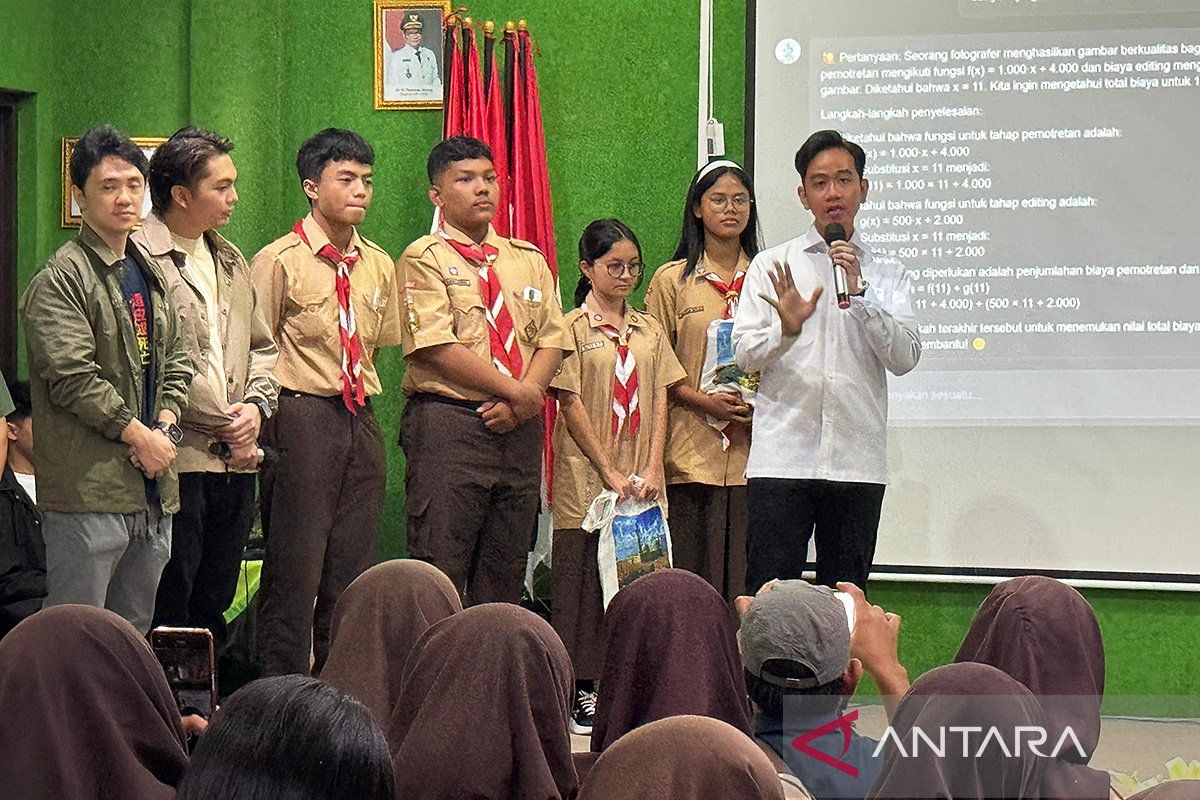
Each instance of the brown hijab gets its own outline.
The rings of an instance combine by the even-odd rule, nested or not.
[[[1200,800],[1200,780],[1181,780],[1177,781],[1166,781],[1132,796],[1129,800]]]
[[[783,800],[784,796],[779,776],[763,751],[746,735],[724,722],[702,716],[674,716],[647,724],[623,736],[602,754],[591,771],[580,793],[579,800],[709,800]]]
[[[579,783],[572,763],[568,716],[575,682],[569,655],[551,626],[532,612],[510,604],[496,603],[471,607],[434,624],[418,643],[405,668],[402,686],[387,736],[393,747],[397,800],[461,800],[468,797],[495,800],[567,800],[574,797]]]
[[[362,701],[382,727],[388,726],[399,690],[405,664],[415,644],[430,626],[444,618],[462,610],[461,601],[450,579],[436,567],[417,560],[392,560],[371,567],[350,584],[337,602],[333,617],[330,653],[320,677]]]
[[[1040,701],[1046,713],[1051,741],[1056,743],[1069,725],[1088,757],[1082,758],[1075,747],[1065,747],[1049,770],[1044,783],[1043,796],[1053,798],[1109,798],[1109,774],[1085,766],[1099,742],[1101,721],[1100,714],[1105,682],[1105,655],[1100,630],[1093,609],[1077,590],[1049,577],[1027,576],[999,583],[982,603],[955,660],[992,664],[1025,685]]]
[[[722,596],[698,575],[674,568],[642,576],[616,594],[605,613],[605,655],[591,744],[592,751],[601,752],[623,735],[640,726],[667,717],[690,714],[711,717],[726,722],[748,736],[752,735],[743,671],[730,612]]]
[[[110,611],[89,606],[65,605],[42,610],[23,621],[0,642],[0,781],[5,800],[43,800],[50,797],[77,800],[171,800],[187,766],[185,739],[177,708],[163,671],[147,643],[129,623]]]
[[[867,798],[931,798],[963,800],[990,798],[1036,798],[1048,759],[1039,757],[1025,745],[1010,758],[993,740],[979,753],[989,728],[995,727],[1011,749],[1017,726],[1045,726],[1043,710],[1028,689],[998,669],[984,664],[962,663],[936,668],[924,674],[912,685],[898,707],[890,726],[905,749],[903,753],[887,738],[885,761]],[[937,744],[943,729],[947,732],[944,757],[931,757],[926,749],[913,756],[924,743],[914,744],[913,728],[918,728]],[[968,755],[963,755],[962,735],[950,729],[969,725],[981,730],[969,740]]]

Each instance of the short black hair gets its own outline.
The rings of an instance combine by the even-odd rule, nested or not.
[[[172,203],[171,191],[174,186],[181,185],[193,190],[204,175],[208,161],[213,157],[231,152],[235,147],[229,139],[216,133],[189,125],[179,130],[155,151],[149,162],[149,184],[153,211],[160,216],[168,210]]]
[[[361,800],[394,800],[394,772],[387,741],[370,711],[358,700],[325,682],[297,675],[260,679],[235,692],[220,709],[192,754],[190,767],[178,789],[177,800],[269,800],[322,800],[333,797]]]
[[[820,153],[826,150],[841,148],[849,152],[852,157],[860,179],[865,176],[866,154],[862,147],[855,143],[846,139],[838,132],[834,130],[822,130],[811,135],[796,153],[795,160],[795,168],[803,180],[811,161]]]
[[[591,264],[609,252],[615,244],[621,241],[630,241],[636,248],[639,260],[642,260],[642,251],[639,241],[631,228],[619,219],[607,218],[596,220],[589,224],[582,233],[579,244],[579,261]],[[581,306],[592,287],[590,280],[581,271],[574,295],[575,307]],[[645,277],[645,268],[643,263],[643,269],[635,285],[635,289],[640,286]]]
[[[148,162],[144,153],[132,140],[110,125],[99,125],[88,130],[76,143],[69,162],[69,174],[72,185],[78,188],[82,191],[91,172],[105,157],[112,156],[122,159],[138,169],[145,178],[148,174]]]
[[[30,417],[32,408],[31,403],[30,387],[27,381],[15,381],[6,383],[15,408],[5,419],[9,422],[18,422]]]
[[[302,182],[306,180],[317,181],[328,163],[340,161],[350,161],[372,166],[375,160],[375,154],[370,144],[359,134],[350,130],[335,128],[327,128],[315,134],[303,143],[297,152],[296,163],[297,172]]]
[[[767,681],[745,669],[745,681],[749,697],[766,717],[779,718],[784,712],[785,698],[805,696],[804,710],[813,714],[838,711],[849,699],[845,694],[845,683],[841,675],[829,682],[807,689],[781,687]],[[779,678],[812,679],[815,675],[810,669],[794,661],[783,659],[769,659],[763,662],[762,671]]]
[[[455,136],[443,140],[434,146],[430,152],[427,161],[427,176],[432,185],[454,162],[480,158],[484,158],[494,163],[493,153],[488,145],[480,139],[466,136]]]

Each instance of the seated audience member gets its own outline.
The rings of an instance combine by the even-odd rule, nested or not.
[[[780,779],[767,756],[743,733],[723,722],[708,717],[690,716],[671,717],[646,724],[624,735],[602,754],[589,774],[579,795],[579,800],[710,800],[782,800],[785,796]]]
[[[0,643],[0,780],[0,792],[6,800],[110,800],[172,800],[188,766],[184,730],[164,672],[146,641],[132,625],[110,611],[91,606],[65,605],[45,609],[18,624]]]
[[[358,800],[393,800],[393,774],[385,737],[367,708],[356,699],[322,681],[297,675],[260,679],[235,692],[217,712],[194,752],[191,766],[180,788],[177,800],[330,800],[337,797]]]
[[[0,470],[10,469],[32,502],[36,505],[36,488],[33,443],[32,404],[29,384],[25,381],[17,381],[7,385],[10,399],[11,409],[4,419],[4,438],[7,444],[7,462],[0,465]]]
[[[1046,773],[1042,798],[1109,798],[1110,778],[1107,772],[1086,766],[1099,741],[1101,725],[1100,713],[1105,683],[1105,656],[1101,634],[1093,609],[1078,591],[1052,578],[1028,575],[998,584],[980,606],[955,660],[959,662],[979,662],[997,667],[1027,687],[1041,701],[1051,726],[1049,739],[1056,742],[1070,725],[1086,756],[1073,747],[1063,749]]]
[[[639,578],[617,593],[605,613],[605,655],[590,750],[600,753],[626,733],[642,725],[670,716],[693,714],[722,720],[748,736],[751,732],[748,704],[733,622],[725,600],[705,579],[684,570],[664,570]]]
[[[381,726],[386,726],[391,718],[407,659],[419,639],[431,625],[463,609],[458,593],[448,576],[432,565],[417,560],[392,560],[371,567],[354,580],[338,600],[333,617],[330,653],[321,678],[357,698],[369,708]]]
[[[40,609],[46,593],[46,571],[45,546],[41,531],[41,515],[36,506],[36,488],[34,480],[32,425],[29,387],[25,382],[11,384],[12,409],[6,416],[6,440],[8,444],[8,459],[0,477],[0,638],[23,619]]]
[[[571,754],[571,742],[568,728],[574,681],[569,655],[551,626],[532,612],[507,603],[477,605],[435,623],[420,640],[405,666],[402,687],[388,731],[395,766],[397,800],[461,800],[465,798],[529,798],[533,800],[567,800],[575,796],[578,784]]]
[[[858,588],[846,584],[856,601],[854,636],[851,632],[847,608],[831,589],[798,580],[768,582],[744,611],[738,636],[748,692],[755,707],[754,726],[756,738],[771,748],[817,798],[865,798],[883,760],[873,756],[879,742],[856,732],[849,720],[844,728],[837,725],[864,672],[872,675],[884,696],[901,697],[908,688],[907,674],[897,657],[899,618],[867,603]],[[804,748],[823,752],[850,768],[852,772],[822,761],[794,745],[796,739],[826,726],[828,731],[805,741]]]
[[[1028,744],[1036,739],[1031,732],[1019,748],[1012,745],[1019,726],[1031,730],[1045,725],[1044,713],[1036,698],[1022,685],[995,668],[981,664],[954,664],[933,669],[916,680],[899,704],[890,726],[896,737],[888,739],[883,767],[868,798],[952,798],[959,800],[994,798],[1043,798],[1041,781],[1049,761]],[[924,733],[936,745],[945,731],[947,744],[941,757],[917,748],[926,745],[913,731]],[[1002,746],[992,734],[993,728],[1005,742]]]
[[[6,423],[6,419],[14,410],[14,404],[12,399],[9,395],[8,386],[2,374],[0,374],[0,427]],[[8,439],[6,436],[0,436],[0,472],[5,468],[7,461]]]

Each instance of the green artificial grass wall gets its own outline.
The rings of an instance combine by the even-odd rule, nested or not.
[[[0,88],[33,93],[20,108],[19,274],[22,287],[54,248],[74,235],[60,226],[59,141],[104,121],[132,135],[165,136],[189,122],[218,130],[235,141],[240,205],[225,233],[249,255],[284,233],[306,209],[294,170],[294,153],[303,139],[327,125],[355,128],[375,144],[376,198],[362,232],[394,255],[427,230],[431,216],[424,174],[425,155],[441,134],[440,111],[374,111],[372,100],[372,3],[368,0],[328,0],[286,3],[281,0],[0,0],[7,46],[0,49]],[[470,8],[475,19],[527,19],[542,57],[537,59],[564,298],[570,298],[579,271],[573,257],[580,230],[595,217],[620,216],[638,232],[649,264],[669,260],[678,236],[684,192],[695,167],[699,5],[692,0],[655,4],[625,0],[577,5],[542,0],[486,1]],[[1107,644],[1110,693],[1200,694],[1200,638],[1195,621],[1200,599],[1189,594],[1100,591],[1086,593],[1097,609]],[[986,586],[876,583],[871,599],[904,616],[902,655],[912,675],[951,659]],[[715,112],[724,124],[729,158],[740,159],[744,151],[744,2],[715,0]],[[402,362],[396,348],[379,358],[385,392],[376,405],[388,438],[389,473],[381,558],[404,554],[403,461],[396,443]]]

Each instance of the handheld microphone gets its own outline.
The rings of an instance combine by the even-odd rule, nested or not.
[[[850,307],[850,298],[848,286],[848,279],[845,268],[835,263],[833,267],[834,284],[838,308],[845,310]],[[837,241],[844,241],[848,240],[845,229],[841,224],[832,223],[824,228],[823,237],[826,243],[830,245]]]

